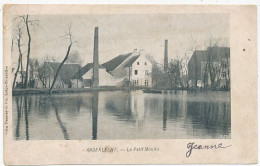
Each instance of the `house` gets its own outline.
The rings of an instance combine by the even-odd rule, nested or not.
[[[54,88],[70,88],[72,85],[71,81],[71,77],[81,69],[81,67],[79,64],[75,63],[64,63],[60,70],[57,78],[54,85]],[[54,79],[56,73],[60,65],[60,63],[54,62],[45,62],[43,66],[43,67],[39,73],[39,78],[42,83],[42,86],[45,88],[50,88]]]
[[[102,64],[110,74],[116,78],[124,80],[124,86],[129,86],[129,82],[131,86],[138,87],[142,86],[143,87],[151,87],[152,85],[151,73],[152,71],[152,63],[146,55],[144,50],[137,51],[135,48],[134,52],[120,55],[107,62],[103,64]]]
[[[218,87],[229,86],[230,82],[230,48],[228,47],[219,47],[216,46],[212,47],[208,47],[207,50],[195,50],[192,55],[189,61],[188,66],[188,73],[189,85],[194,86],[197,79],[197,86],[199,87],[203,87],[209,85],[211,85],[212,80],[217,83],[216,86]]]
[[[88,63],[83,67],[76,73],[72,76],[71,80],[72,84],[72,88],[79,88],[88,87],[92,87],[93,81],[93,63]],[[116,86],[119,84],[120,84],[121,79],[117,79],[113,77],[110,73],[107,72],[105,67],[101,65],[99,65],[99,85],[100,87],[109,86]]]

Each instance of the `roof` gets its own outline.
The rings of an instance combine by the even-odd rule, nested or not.
[[[207,50],[196,50],[194,51],[192,57],[190,58],[195,58],[194,56],[195,54],[198,62],[204,61],[208,61],[207,60],[209,54],[212,59],[210,60],[213,62],[220,62],[222,58],[223,59],[226,58],[230,58],[230,48],[228,47],[218,47],[214,46],[216,47],[208,47]]]
[[[148,55],[145,56],[148,61],[151,62],[152,65],[156,65],[157,64],[153,57],[154,56]]]
[[[125,65],[124,67],[128,67],[132,66],[133,63],[137,60],[140,55],[136,55],[136,56],[131,57]]]
[[[76,73],[70,78],[73,78],[78,79],[82,79],[82,76],[86,73],[91,69],[93,68],[93,63],[89,63],[87,64],[83,67]],[[104,66],[100,65],[99,64],[99,68],[106,68]]]
[[[123,54],[118,56],[107,62],[101,65],[105,67],[107,71],[112,71],[116,68],[125,60],[133,53],[129,53],[127,54]]]
[[[208,47],[207,50],[208,55],[212,55],[213,59],[212,60],[213,62],[217,62],[221,61],[221,60],[226,58],[230,58],[230,48],[228,47]]]
[[[71,83],[70,82],[71,77],[77,72],[80,70],[81,66],[79,64],[73,63],[64,63],[59,73],[59,75],[62,81],[63,81],[67,84]],[[58,68],[59,67],[61,63],[57,62],[45,62],[44,67],[50,67],[53,71],[55,73],[57,72]]]

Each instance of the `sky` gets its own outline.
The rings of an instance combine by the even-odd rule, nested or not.
[[[146,53],[152,56],[159,63],[163,64],[164,48],[164,41],[168,39],[168,48],[169,60],[178,57],[182,58],[186,55],[190,56],[194,49],[204,49],[209,45],[209,41],[217,41],[219,46],[229,46],[229,14],[207,14],[202,14],[142,14],[134,15],[118,14],[72,15],[38,15],[28,16],[33,20],[39,20],[39,26],[30,26],[32,39],[31,46],[31,58],[44,59],[45,56],[53,57],[58,61],[62,61],[66,53],[69,41],[61,37],[65,35],[68,31],[68,25],[71,24],[71,29],[73,40],[78,42],[73,44],[71,52],[77,51],[82,59],[82,65],[92,62],[93,56],[94,30],[95,26],[99,28],[99,60],[101,64],[121,54],[125,54],[131,52],[135,49],[144,49]],[[27,47],[27,36],[25,30],[22,39],[22,50],[25,58]],[[18,59],[18,51],[16,42],[14,42],[12,57],[14,59]],[[13,32],[13,38],[16,38],[15,29],[18,21],[14,21]],[[13,63],[17,63],[15,60]]]

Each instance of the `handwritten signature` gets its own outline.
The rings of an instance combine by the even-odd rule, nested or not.
[[[194,148],[195,151],[195,149],[198,150],[207,150],[214,149],[227,148],[231,146],[232,145],[225,146],[224,147],[222,143],[221,143],[213,145],[203,145],[195,144],[195,142],[191,142],[193,143],[188,143],[187,145],[188,151],[186,153],[186,157],[190,157]]]

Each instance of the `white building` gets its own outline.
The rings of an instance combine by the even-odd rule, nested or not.
[[[92,87],[93,73],[93,63],[89,63],[83,67],[73,76],[71,80],[72,84],[72,88],[73,88]],[[115,78],[109,73],[106,70],[102,65],[99,65],[99,85],[100,87],[109,86],[116,86],[120,85],[121,79],[117,79]]]
[[[112,75],[116,78],[124,80],[124,85],[127,86],[129,85],[129,81],[130,79],[131,86],[142,87],[151,87],[152,85],[152,79],[151,75],[152,71],[152,64],[150,60],[147,57],[144,50],[137,51],[135,48],[134,52],[126,54],[120,55],[105,63],[103,65],[106,69]]]

